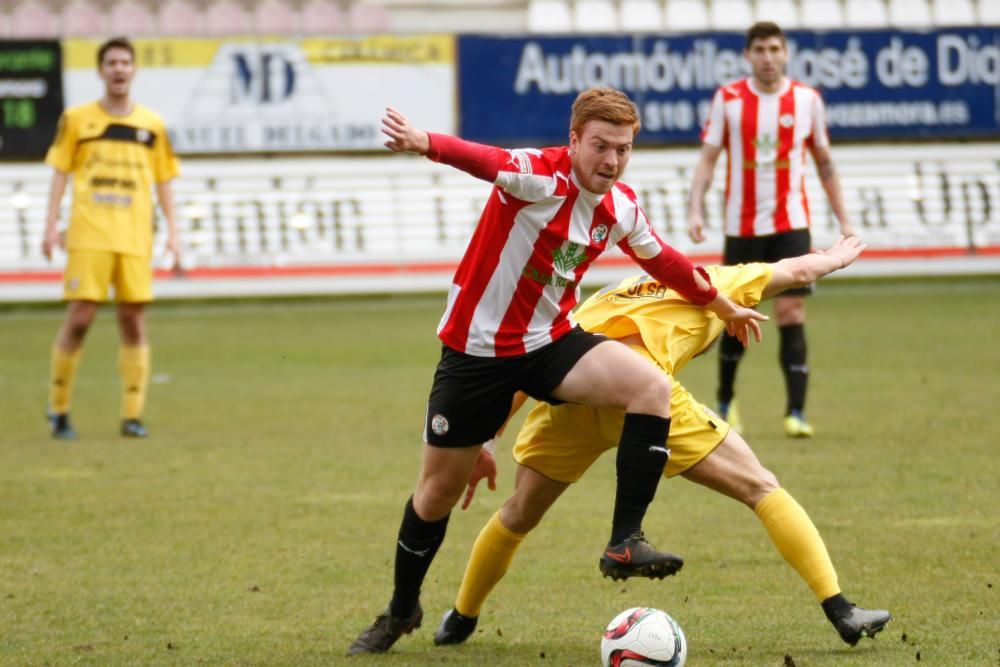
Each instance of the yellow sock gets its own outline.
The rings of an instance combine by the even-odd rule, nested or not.
[[[803,508],[784,489],[780,488],[765,496],[756,506],[755,511],[768,532],[779,553],[800,575],[820,602],[840,592],[836,573],[824,543],[815,526]]]
[[[55,414],[63,414],[69,411],[72,395],[73,386],[82,354],[82,347],[72,352],[66,352],[54,344],[51,352],[50,377],[48,407],[49,411]]]
[[[145,404],[150,366],[150,351],[148,345],[130,347],[126,346],[120,346],[118,355],[119,371],[122,383],[122,419],[138,419],[141,415]]]
[[[513,533],[502,525],[498,511],[483,528],[474,544],[455,605],[457,611],[464,616],[474,617],[478,616],[487,597],[506,572],[520,544],[526,536]]]

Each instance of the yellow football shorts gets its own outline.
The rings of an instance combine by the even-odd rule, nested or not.
[[[518,434],[513,450],[515,461],[551,479],[566,483],[575,483],[604,451],[618,446],[623,426],[625,411],[612,409],[600,409],[574,404],[551,405],[539,402],[530,412]],[[672,378],[671,425],[667,445],[671,453],[663,475],[670,477],[681,474],[699,462],[719,445],[728,433],[730,425],[693,398],[683,386]],[[632,347],[638,352],[652,359],[644,349]]]
[[[71,249],[68,253],[68,258],[64,276],[64,299],[103,302],[109,298],[109,287],[114,286],[116,302],[143,303],[152,301],[152,266],[149,258],[93,249]]]

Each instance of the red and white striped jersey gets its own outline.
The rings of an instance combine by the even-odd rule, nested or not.
[[[702,136],[704,143],[714,146],[725,146],[728,156],[726,187],[725,235],[742,237],[761,236],[807,228],[810,224],[808,203],[804,187],[806,147],[829,145],[823,102],[818,91],[788,78],[780,91],[772,94],[758,93],[749,78],[718,88]]]
[[[706,278],[698,288],[695,269],[686,258],[664,244],[653,231],[631,188],[619,182],[604,196],[585,191],[574,177],[567,147],[509,150],[464,143],[479,150],[479,157],[460,166],[457,160],[440,158],[432,147],[429,157],[457,165],[481,177],[493,178],[494,186],[479,223],[455,275],[437,333],[447,346],[474,356],[495,357],[522,355],[555,341],[575,326],[571,311],[579,300],[579,282],[593,261],[608,248],[617,244],[647,270],[681,286],[697,303],[704,304],[717,294]],[[433,143],[445,145],[445,135],[431,135]]]

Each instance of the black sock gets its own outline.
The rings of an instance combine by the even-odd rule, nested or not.
[[[655,496],[656,489],[667,461],[666,441],[669,433],[670,419],[646,414],[626,413],[616,459],[617,481],[616,495],[610,544],[618,544],[640,530],[648,506]]]
[[[398,535],[395,560],[395,586],[390,606],[391,615],[396,618],[410,618],[417,606],[422,583],[439,547],[443,541],[450,515],[433,522],[426,522],[418,516],[414,508],[411,495],[406,504]]]
[[[787,400],[786,415],[795,412],[802,413],[804,409],[808,379],[807,352],[806,340],[804,334],[804,325],[800,324],[779,327],[780,341],[779,359],[786,382]]]
[[[734,387],[737,368],[744,352],[744,347],[736,337],[723,333],[719,353],[719,384],[717,397],[720,404],[727,404],[732,401],[734,394]]]
[[[849,614],[853,606],[841,593],[839,593],[828,598],[821,603],[824,612],[827,618],[832,622]]]

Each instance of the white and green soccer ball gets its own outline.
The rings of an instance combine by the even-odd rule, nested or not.
[[[643,607],[626,609],[611,620],[604,632],[601,644],[601,658],[603,667],[637,667],[646,666],[669,667],[682,667],[686,661],[687,643],[682,629],[669,615],[658,609]]]

